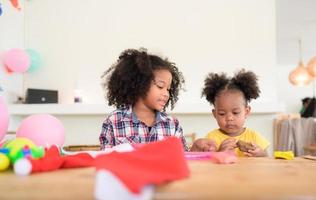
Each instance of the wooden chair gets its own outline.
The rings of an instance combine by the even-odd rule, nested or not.
[[[196,133],[193,132],[191,133],[184,134],[184,136],[186,140],[188,147],[191,147],[196,138]]]

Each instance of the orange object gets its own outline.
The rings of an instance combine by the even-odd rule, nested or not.
[[[21,9],[19,3],[19,1],[17,0],[10,0],[11,3],[13,7],[20,11]]]

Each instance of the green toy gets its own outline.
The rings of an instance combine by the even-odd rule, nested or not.
[[[0,171],[4,171],[5,170],[10,166],[10,162],[13,165],[16,161],[22,158],[28,158],[26,157],[36,158],[34,159],[40,158],[44,156],[44,150],[42,147],[38,147],[30,140],[26,138],[16,138],[16,139],[8,141],[4,143],[2,148],[0,148]]]

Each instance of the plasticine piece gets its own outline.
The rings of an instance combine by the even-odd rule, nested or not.
[[[294,153],[291,151],[276,151],[274,152],[274,156],[276,159],[280,159],[293,160],[294,158]]]
[[[238,149],[239,147],[240,151],[245,152],[249,152],[249,150],[254,150],[255,148],[251,143],[245,142],[241,140],[238,140],[237,144],[236,142]]]

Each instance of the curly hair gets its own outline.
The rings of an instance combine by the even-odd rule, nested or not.
[[[159,56],[148,54],[146,49],[142,48],[138,50],[134,49],[127,49],[121,53],[116,63],[115,63],[107,70],[103,74],[101,78],[103,79],[102,84],[103,88],[108,91],[106,97],[110,106],[113,105],[117,108],[122,108],[130,105],[134,105],[140,97],[146,97],[151,85],[151,82],[154,78],[154,71],[164,69],[169,71],[172,76],[172,80],[169,92],[170,97],[164,108],[170,105],[172,110],[178,99],[179,91],[184,84],[184,78],[182,74],[178,69],[174,63],[168,61],[168,59],[163,59]]]
[[[222,91],[229,90],[236,90],[242,92],[244,96],[246,103],[250,103],[251,99],[255,99],[259,97],[260,90],[257,82],[258,80],[257,75],[250,71],[246,71],[245,69],[241,69],[239,72],[235,73],[235,74],[232,78],[227,76],[225,73],[218,74],[216,73],[209,73],[207,77],[204,82],[204,87],[202,91],[202,96],[205,96],[208,102],[214,105],[215,101],[215,99]]]

